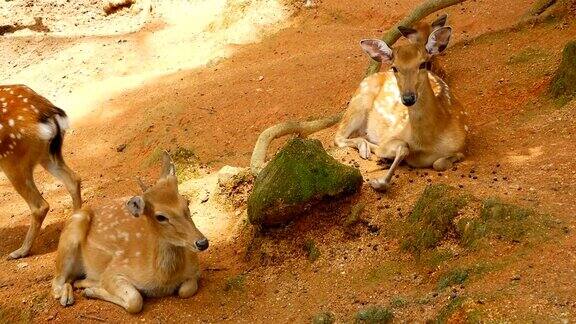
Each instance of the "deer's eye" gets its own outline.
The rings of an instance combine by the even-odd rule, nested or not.
[[[397,68],[393,66],[392,69],[393,72],[396,73],[398,72],[398,69]]]
[[[168,218],[166,216],[159,214],[155,216],[157,221],[160,222],[167,222],[168,220]]]
[[[419,69],[427,69],[428,63],[429,62],[424,62],[420,64]]]

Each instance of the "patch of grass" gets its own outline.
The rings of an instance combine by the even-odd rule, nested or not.
[[[534,47],[528,47],[520,51],[511,55],[506,63],[510,65],[520,64],[524,64],[540,60],[544,58],[550,57],[550,53],[540,48]]]
[[[457,297],[453,299],[448,303],[448,304],[441,309],[440,310],[435,319],[433,322],[438,324],[443,323],[447,323],[450,318],[457,312],[461,310],[464,302],[464,299],[461,297]]]
[[[227,279],[225,284],[224,287],[224,291],[242,291],[244,290],[246,277],[242,274],[241,274],[234,276]]]
[[[400,308],[405,307],[409,303],[407,299],[405,297],[401,296],[394,296],[390,301],[390,306],[394,308]]]
[[[305,243],[304,248],[307,254],[308,259],[310,262],[314,262],[320,257],[321,253],[319,249],[318,249],[314,240],[310,239],[308,239]]]
[[[374,306],[361,310],[356,314],[355,319],[355,323],[380,324],[392,323],[393,317],[393,313],[387,308],[379,306]]]
[[[454,269],[441,276],[437,284],[438,290],[442,290],[450,286],[463,284],[469,277],[468,270],[464,269]]]
[[[399,262],[393,261],[386,261],[378,266],[372,269],[366,274],[365,278],[368,283],[372,284],[376,284],[389,279],[393,276],[402,273],[402,266]]]
[[[452,251],[445,249],[436,248],[429,251],[423,251],[419,256],[418,261],[420,265],[425,266],[429,268],[435,268],[454,257],[454,253]]]
[[[479,218],[469,219],[461,219],[457,224],[458,231],[461,236],[461,241],[462,245],[470,247],[476,245],[478,240],[487,236],[492,236],[498,239],[510,242],[518,242],[535,238],[540,238],[545,237],[546,228],[550,228],[550,224],[545,215],[541,215],[532,209],[502,202],[499,198],[488,198],[483,201]]]
[[[163,152],[164,151],[159,148],[156,148],[145,160],[144,164],[146,167],[150,167],[154,166],[162,161],[162,156]]]
[[[312,321],[313,324],[330,324],[334,323],[336,319],[335,318],[334,314],[331,312],[323,312],[313,316]]]
[[[402,248],[420,254],[423,250],[435,247],[446,235],[454,227],[453,221],[463,207],[465,207],[472,198],[469,194],[464,194],[455,188],[442,184],[427,187],[416,203],[408,219],[409,225],[406,235],[407,238],[402,241]]]

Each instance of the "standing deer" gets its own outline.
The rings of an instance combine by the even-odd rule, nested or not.
[[[394,159],[385,177],[371,180],[370,185],[377,190],[388,190],[393,175],[399,163],[405,160],[411,167],[424,168],[432,166],[437,171],[445,170],[464,157],[463,152],[465,145],[466,130],[462,118],[464,114],[461,106],[453,97],[448,86],[440,77],[429,71],[430,61],[434,56],[444,51],[448,44],[451,34],[451,27],[440,27],[432,30],[425,43],[421,41],[421,33],[414,29],[402,27],[398,29],[411,43],[391,49],[384,41],[373,39],[361,41],[361,47],[374,59],[390,66],[392,70],[374,74],[365,78],[351,100],[335,136],[335,142],[340,147],[353,147],[358,149],[361,157],[368,159],[373,152],[379,159]],[[354,135],[359,137],[349,138]]]
[[[147,188],[141,184],[144,194],[127,199],[121,199],[94,210],[86,208],[73,214],[63,230],[58,247],[56,262],[56,274],[52,283],[53,295],[64,306],[74,304],[72,282],[76,288],[84,288],[83,294],[89,298],[101,299],[121,306],[131,313],[140,312],[143,306],[143,295],[151,297],[167,296],[176,292],[182,298],[188,298],[195,294],[198,288],[199,266],[196,253],[208,249],[208,240],[196,227],[191,218],[189,207],[189,201],[178,193],[178,184],[173,163],[167,153],[164,153],[161,177],[154,186]],[[81,276],[86,279],[73,282]]]
[[[68,120],[65,112],[29,88],[23,85],[0,85],[0,166],[18,193],[22,196],[29,206],[32,218],[31,224],[21,247],[9,254],[9,258],[14,259],[24,257],[29,254],[32,245],[49,210],[49,205],[43,198],[35,184],[33,176],[34,169],[39,163],[51,174],[62,181],[72,197],[74,210],[80,209],[82,204],[79,178],[64,162],[62,154],[62,148],[65,132],[68,127]]]

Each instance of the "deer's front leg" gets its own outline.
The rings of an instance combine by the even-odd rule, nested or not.
[[[82,293],[88,298],[92,298],[104,300],[118,305],[126,309],[130,313],[137,313],[141,311],[143,306],[143,299],[140,293],[127,279],[120,275],[105,275],[102,279],[102,285],[89,288],[86,288]]]
[[[388,190],[391,184],[391,180],[393,176],[396,169],[401,161],[408,155],[409,151],[407,143],[403,141],[399,140],[392,140],[382,146],[378,148],[376,155],[380,158],[389,158],[394,157],[394,160],[386,175],[386,176],[369,181],[369,183],[375,190],[380,191],[384,191]]]
[[[188,298],[192,296],[197,292],[198,288],[198,280],[199,279],[193,278],[184,282],[180,287],[178,291],[178,296],[181,298]]]

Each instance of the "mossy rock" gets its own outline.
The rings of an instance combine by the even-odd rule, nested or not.
[[[481,200],[470,193],[444,184],[440,184],[427,187],[414,206],[403,234],[402,247],[421,256],[426,256],[430,250],[439,246],[446,240],[451,240],[465,248],[472,248],[488,239],[495,239],[512,243],[524,241],[535,241],[545,239],[549,230],[556,227],[549,216],[531,209],[504,202],[497,198],[492,197]]]
[[[461,209],[465,207],[474,198],[469,194],[450,186],[442,184],[427,187],[416,203],[408,219],[409,223],[407,237],[402,244],[403,248],[419,253],[423,250],[435,247],[450,232],[455,230],[454,220]]]
[[[255,225],[261,225],[265,227],[281,225],[289,222],[323,199],[337,197],[357,192],[361,186],[363,180],[359,170],[339,163],[326,152],[318,140],[301,139],[295,138],[288,142],[260,173],[255,182],[253,190],[248,201],[248,216],[251,223]]]
[[[549,90],[551,95],[555,98],[564,98],[562,97],[573,98],[576,94],[576,40],[567,43],[563,51],[562,61],[553,78]]]

